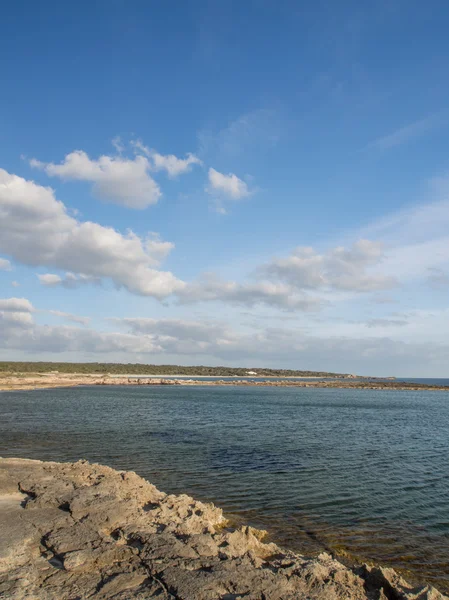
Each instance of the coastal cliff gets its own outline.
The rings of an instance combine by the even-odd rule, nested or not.
[[[263,542],[264,533],[249,527],[229,528],[221,510],[211,504],[205,504],[185,495],[176,496],[163,493],[133,472],[122,472],[84,461],[73,463],[45,462],[21,459],[0,459],[0,597],[16,600],[83,600],[88,598],[125,600],[155,598],[159,600],[318,600],[445,600],[445,596],[429,586],[413,588],[393,570],[367,566],[350,569],[327,554],[307,558]]]

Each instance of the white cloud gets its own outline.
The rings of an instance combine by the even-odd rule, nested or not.
[[[16,260],[27,265],[51,267],[69,271],[79,278],[109,278],[117,287],[124,287],[134,293],[162,299],[183,288],[185,284],[169,272],[156,269],[162,256],[172,248],[151,236],[144,240],[130,230],[124,235],[112,228],[87,221],[80,221],[69,215],[65,205],[56,199],[53,191],[0,169],[0,250],[7,252]],[[58,283],[57,278],[43,276],[43,283]]]
[[[25,356],[31,354],[41,355],[45,353],[49,355],[55,354],[60,357],[65,353],[78,353],[79,357],[92,356],[103,357],[113,353],[120,352],[127,355],[132,354],[144,353],[150,356],[155,352],[160,352],[161,348],[155,344],[150,337],[133,335],[111,332],[101,332],[86,328],[81,328],[73,326],[42,326],[36,325],[31,322],[5,321],[0,312],[0,334],[2,338],[2,349],[7,350],[9,356],[12,350],[21,351]]]
[[[77,323],[84,325],[88,325],[91,319],[88,317],[76,315],[62,311],[56,310],[49,310],[48,313],[55,316],[65,319],[72,322]]]
[[[36,159],[30,159],[30,166],[45,171],[47,175],[65,180],[79,180],[93,183],[93,193],[102,200],[136,209],[142,209],[157,203],[162,194],[160,188],[149,172],[165,171],[172,178],[191,171],[194,165],[203,165],[202,161],[194,154],[189,153],[183,158],[179,158],[173,154],[163,155],[147,147],[140,141],[132,141],[131,145],[136,155],[133,159],[124,157],[125,145],[118,135],[111,141],[118,155],[114,156],[104,155],[92,160],[85,151],[76,150],[66,155],[63,162],[59,164],[51,163],[46,163]]]
[[[24,298],[16,298],[8,298],[0,299],[0,333],[9,331],[17,327],[21,329],[30,325],[33,324],[32,314],[35,310],[33,306],[29,300]]]
[[[276,258],[260,267],[258,271],[262,276],[283,282],[299,290],[316,289],[324,289],[365,292],[389,289],[398,284],[394,276],[373,272],[372,267],[380,264],[384,258],[382,244],[366,240],[358,240],[350,248],[338,247],[334,248],[323,254],[319,254],[311,247],[298,247],[287,258]]]
[[[185,159],[178,158],[174,155],[164,155],[154,152],[152,156],[155,171],[165,170],[168,173],[170,177],[175,177],[181,174],[191,171],[192,166],[196,164],[198,165],[202,165],[202,161],[197,157],[189,152]]]
[[[57,285],[61,284],[63,282],[63,278],[60,276],[56,274],[47,273],[45,274],[37,274],[37,276],[39,280],[42,285],[50,286]]]
[[[228,175],[221,173],[213,168],[209,168],[208,175],[209,184],[207,191],[212,195],[217,194],[234,200],[238,200],[248,196],[251,194],[246,183],[231,172]]]
[[[173,154],[167,155],[163,155],[147,147],[139,140],[132,142],[132,145],[136,151],[143,152],[146,156],[150,158],[151,169],[155,171],[166,171],[169,176],[174,178],[180,175],[191,171],[194,165],[203,165],[203,163],[195,154],[188,152],[185,158],[179,158]]]
[[[20,285],[20,283],[19,282],[14,280],[14,281],[11,282],[11,285],[14,287],[19,287]]]
[[[8,271],[12,270],[12,267],[10,261],[6,259],[0,258],[0,270]]]
[[[23,312],[30,313],[34,311],[34,307],[28,299],[22,298],[14,298],[0,299],[0,310],[6,312]]]
[[[138,318],[112,319],[119,325],[128,327],[131,333],[138,336],[147,335],[151,336],[155,343],[167,353],[186,354],[196,352],[201,354],[206,352],[212,347],[228,343],[235,338],[235,334],[229,331],[225,325],[208,322],[190,321],[179,319],[162,319]]]
[[[69,272],[66,272],[63,277],[57,274],[50,273],[42,274],[38,274],[37,277],[42,285],[50,287],[60,285],[69,289],[74,289],[86,284],[96,284],[98,285],[102,282],[100,277],[89,276],[84,274],[77,274]]]
[[[91,159],[84,151],[78,150],[67,155],[61,164],[45,163],[34,159],[30,161],[31,166],[45,171],[49,176],[58,177],[64,180],[79,180],[93,183],[93,193],[102,200],[126,206],[130,208],[142,209],[157,202],[161,195],[159,187],[149,173],[151,165],[145,156],[136,156],[133,160],[119,156],[100,156],[97,160]]]
[[[167,257],[170,253],[175,247],[174,243],[162,240],[159,234],[151,231],[148,238],[145,242],[145,247],[148,253],[152,256],[154,261],[158,264]]]
[[[20,328],[29,327],[33,325],[33,319],[31,314],[27,312],[23,312],[3,311],[0,310],[0,334],[6,335],[4,334],[8,332],[16,330],[16,328]],[[7,340],[6,336],[1,338],[4,345]]]
[[[255,329],[246,332],[238,331],[221,322],[193,321],[178,319],[116,319],[115,324],[127,329],[127,333],[96,331],[92,329],[63,326],[38,326],[28,319],[4,318],[4,314],[0,313],[0,333],[2,340],[2,349],[10,356],[36,354],[49,356],[56,355],[62,360],[68,353],[79,360],[107,360],[108,355],[117,360],[130,362],[132,356],[139,357],[149,362],[167,361],[167,356],[184,364],[197,364],[207,358],[208,364],[219,363],[247,366],[261,365],[357,373],[371,375],[433,376],[445,367],[449,358],[449,347],[447,342],[407,342],[383,336],[357,338],[339,335],[323,337],[305,334],[299,329],[290,327],[286,329],[276,328]],[[439,316],[447,321],[447,314]],[[30,313],[22,313],[27,317],[31,317]]]
[[[97,283],[103,279],[111,279],[116,286],[123,287],[134,293],[163,299],[173,295],[181,302],[221,301],[229,304],[251,306],[262,304],[287,310],[316,310],[322,306],[324,299],[308,296],[302,289],[321,287],[323,268],[329,286],[339,289],[373,290],[389,286],[393,280],[365,274],[365,268],[381,260],[381,251],[374,243],[360,242],[350,249],[337,248],[324,257],[308,250],[305,257],[299,252],[286,259],[280,259],[262,267],[265,277],[260,281],[241,283],[210,277],[188,284],[176,278],[172,273],[156,269],[159,263],[173,248],[173,244],[161,240],[154,233],[143,239],[130,231],[125,236],[113,229],[90,222],[82,222],[69,215],[63,203],[57,201],[52,190],[0,170],[0,250],[5,250],[18,261],[33,266],[52,267],[66,271],[65,275],[50,272],[38,275],[41,284],[76,287],[85,283]]]
[[[325,302],[321,299],[304,294],[298,294],[296,290],[288,285],[266,281],[243,283],[222,280],[209,273],[198,281],[186,285],[178,294],[179,299],[181,303],[188,303],[218,301],[239,306],[248,306],[265,305],[286,310],[297,310],[308,311],[319,310]]]

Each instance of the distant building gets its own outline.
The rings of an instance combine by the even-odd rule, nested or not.
[[[245,374],[252,376],[257,376],[257,373],[253,371],[249,371]]]

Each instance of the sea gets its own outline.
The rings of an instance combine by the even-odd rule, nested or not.
[[[434,584],[442,591],[449,593],[449,391],[420,391],[229,386],[192,386],[97,386],[0,393],[0,456],[35,458],[45,460],[73,461],[83,458],[121,469],[133,470],[168,493],[185,493],[220,506],[234,525],[245,523],[268,531],[268,540],[310,556],[326,550],[351,565],[367,561],[398,569],[413,582]],[[444,385],[448,380],[406,380]]]

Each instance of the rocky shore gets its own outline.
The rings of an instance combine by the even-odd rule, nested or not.
[[[254,386],[324,388],[386,390],[441,390],[449,392],[449,387],[434,385],[403,382],[392,379],[367,378],[361,379],[344,378],[328,380],[318,379],[285,379],[260,381],[236,379],[216,379],[212,380],[198,379],[184,379],[153,377],[98,375],[51,373],[30,373],[25,375],[5,374],[0,377],[0,390],[23,390],[96,385],[113,385],[117,386],[140,385],[211,386]]]
[[[249,527],[229,529],[221,510],[211,504],[204,504],[185,495],[166,495],[133,472],[122,472],[83,461],[75,463],[60,463],[18,459],[0,459],[0,597],[15,600],[149,599],[170,600],[440,600],[448,599],[432,587],[413,588],[393,570],[365,565],[351,570],[327,554],[309,558],[283,550],[272,543],[263,543],[264,533]]]

